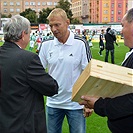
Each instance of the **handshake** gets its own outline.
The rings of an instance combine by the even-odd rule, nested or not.
[[[99,97],[85,96],[81,96],[82,101],[78,103],[81,105],[84,105],[84,108],[83,113],[84,117],[89,117],[93,112],[95,102],[99,99]]]

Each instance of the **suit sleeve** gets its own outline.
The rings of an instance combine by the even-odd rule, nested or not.
[[[99,98],[94,105],[94,109],[95,113],[96,113],[101,116],[106,116],[110,119],[116,119],[121,118],[127,116],[133,115],[133,93],[129,93],[131,94],[128,94],[114,98],[110,99],[112,98],[108,98],[102,99],[104,98]]]
[[[28,64],[27,74],[27,78],[28,82],[32,88],[39,92],[40,93],[46,96],[53,96],[53,95],[58,93],[58,85],[55,79],[54,79],[47,73],[45,71],[42,65],[38,56],[39,55],[35,55],[33,59],[29,65]]]
[[[114,35],[112,36],[114,41],[116,41],[116,36]]]
[[[47,68],[47,65],[48,63],[45,57],[47,57],[45,55],[45,51],[46,47],[45,49],[45,43],[43,43],[39,53],[39,56],[42,64],[45,69]]]

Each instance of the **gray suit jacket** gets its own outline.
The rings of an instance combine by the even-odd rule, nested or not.
[[[19,46],[11,42],[5,42],[3,46],[1,47],[0,52],[0,63],[1,79],[0,100],[0,133],[46,133],[45,113],[44,110],[44,102],[43,95],[48,96],[53,96],[53,95],[58,93],[58,85],[56,81],[49,75],[46,73],[43,67],[37,54],[21,49]]]

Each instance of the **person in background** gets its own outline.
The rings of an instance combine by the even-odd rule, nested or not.
[[[102,28],[101,33],[99,37],[99,41],[100,39],[99,44],[100,51],[98,52],[100,56],[102,56],[102,52],[104,49],[104,41],[103,43],[104,37],[104,30]]]
[[[82,38],[84,38],[87,42],[87,33],[85,29],[82,33]]]
[[[52,32],[49,32],[49,38],[53,38]]]
[[[128,93],[130,94],[127,94],[113,98],[107,98],[86,96],[82,96],[81,99],[84,101],[79,103],[81,104],[79,105],[85,105],[86,109],[86,113],[90,113],[90,109],[94,109],[95,113],[101,116],[107,116],[108,120],[108,126],[112,133],[132,133],[133,131],[133,93]],[[122,33],[124,37],[124,44],[128,47],[130,48],[130,52],[127,53],[124,60],[122,64],[122,66],[127,67],[133,69],[133,8],[131,8],[124,16],[121,22],[123,28],[122,29]]]
[[[50,33],[47,33],[47,35],[45,39],[46,40],[53,38],[51,31]]]
[[[36,38],[38,38],[36,40],[37,50],[36,48],[36,53],[40,53],[39,52],[41,45],[42,41],[42,37],[40,33],[39,34]]]
[[[115,31],[109,27],[110,28],[107,28],[105,36],[105,45],[106,53],[105,58],[105,62],[108,62],[109,51],[111,54],[111,63],[114,64],[115,63],[114,60],[114,51],[115,48],[114,45],[115,42],[117,46],[118,44],[116,42],[116,38]]]
[[[33,33],[30,38],[30,43],[29,50],[32,51],[34,47],[35,41],[36,43],[36,38],[35,33]]]
[[[19,15],[15,15],[5,24],[3,29],[5,42],[0,48],[0,68],[1,76],[0,99],[0,132],[3,133],[47,133],[45,118],[44,106],[44,102],[43,95],[48,96],[52,96],[58,93],[58,85],[55,79],[53,79],[50,75],[45,72],[40,60],[37,54],[24,50],[28,44],[30,40],[30,35],[31,31],[30,24],[29,20]]]
[[[39,53],[39,56],[43,65],[45,69],[48,67],[48,73],[57,80],[59,86],[59,90],[58,94],[53,96],[54,97],[47,97],[47,101],[46,105],[48,133],[61,133],[61,132],[63,121],[66,115],[66,117],[68,122],[69,128],[70,133],[85,133],[86,131],[86,126],[85,119],[83,115],[83,106],[82,106],[75,102],[71,101],[72,92],[72,88],[74,84],[88,63],[91,59],[91,55],[89,47],[87,43],[83,38],[78,36],[68,29],[70,22],[64,10],[60,8],[55,8],[49,15],[47,19],[49,20],[49,25],[54,37],[53,39],[47,40],[42,43],[42,46]]]
[[[95,34],[95,31],[93,31],[92,35],[89,36],[88,43],[90,47],[93,47],[92,40]]]

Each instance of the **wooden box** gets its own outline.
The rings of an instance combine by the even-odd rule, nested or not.
[[[77,102],[81,101],[81,96],[84,95],[96,96],[107,97],[114,97],[122,95],[129,93],[133,93],[133,69],[128,68],[101,61],[93,59],[92,59],[80,76],[77,80],[73,87],[72,94],[72,101],[76,101]]]

